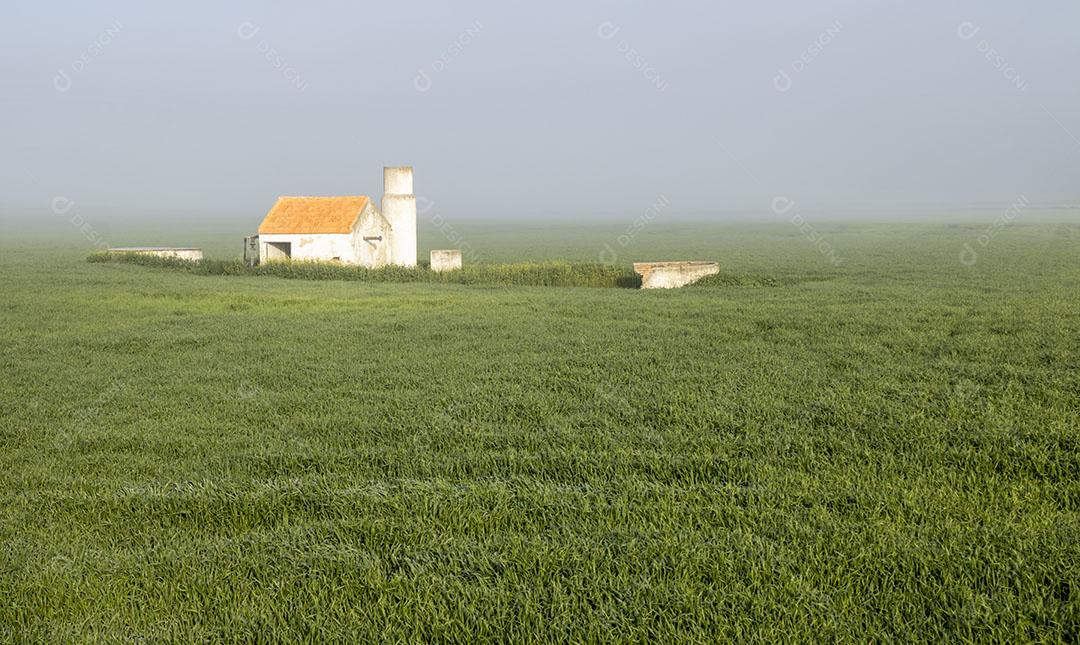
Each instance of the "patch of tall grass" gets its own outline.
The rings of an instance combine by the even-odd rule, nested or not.
[[[390,266],[371,268],[335,263],[311,261],[276,261],[251,267],[239,260],[203,260],[199,262],[131,253],[97,252],[88,256],[87,261],[94,263],[123,263],[183,271],[199,275],[258,275],[307,280],[338,280],[372,282],[404,283],[417,282],[481,285],[624,288],[640,287],[640,278],[628,267],[591,263],[576,263],[552,261],[499,264],[475,263],[453,271],[437,272],[424,265],[414,267]]]

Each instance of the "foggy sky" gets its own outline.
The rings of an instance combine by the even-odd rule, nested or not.
[[[6,2],[0,10],[1,212],[43,210],[57,194],[78,202],[86,212],[251,214],[257,222],[279,194],[380,194],[382,165],[414,164],[417,193],[445,213],[513,218],[541,214],[594,214],[642,211],[663,195],[682,214],[767,209],[778,194],[809,208],[879,208],[1009,203],[1021,195],[1034,202],[1080,203],[1080,4],[1074,0],[937,2],[805,1],[761,2],[228,2],[147,3],[133,2]]]

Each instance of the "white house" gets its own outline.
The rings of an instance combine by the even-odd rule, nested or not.
[[[380,211],[367,196],[316,197],[279,197],[258,228],[259,260],[263,262],[286,259],[332,261],[371,267],[393,264],[415,267],[417,260],[417,235],[416,204],[411,167],[385,167],[384,172],[384,192]]]

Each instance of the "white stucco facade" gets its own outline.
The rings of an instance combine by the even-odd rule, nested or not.
[[[416,213],[416,203],[414,195],[386,194],[383,198],[383,213],[390,227],[391,252],[391,263],[406,266],[415,266],[417,262],[417,245],[416,232],[417,228]]]
[[[413,168],[407,167],[384,167],[384,194],[382,200],[382,213],[390,226],[391,236],[391,263],[404,266],[415,266],[417,262],[417,216],[416,199],[413,193]]]
[[[366,197],[325,198],[313,197],[281,198],[264,221],[258,236],[259,262],[288,261],[331,261],[370,267],[377,267],[392,264],[415,266],[417,261],[416,201],[412,193],[412,167],[386,167],[384,171],[384,194],[382,212]],[[361,200],[365,202],[349,231],[345,229],[359,206],[348,206]]]
[[[352,242],[353,236],[345,234],[313,234],[301,235],[279,234],[260,234],[260,259],[262,263],[278,260],[320,260],[339,261],[352,264],[358,264]]]

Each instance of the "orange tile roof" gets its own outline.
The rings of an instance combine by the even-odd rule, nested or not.
[[[259,227],[258,232],[262,234],[327,234],[350,233],[356,220],[369,202],[367,196],[317,197],[292,197],[284,196],[279,198]]]

